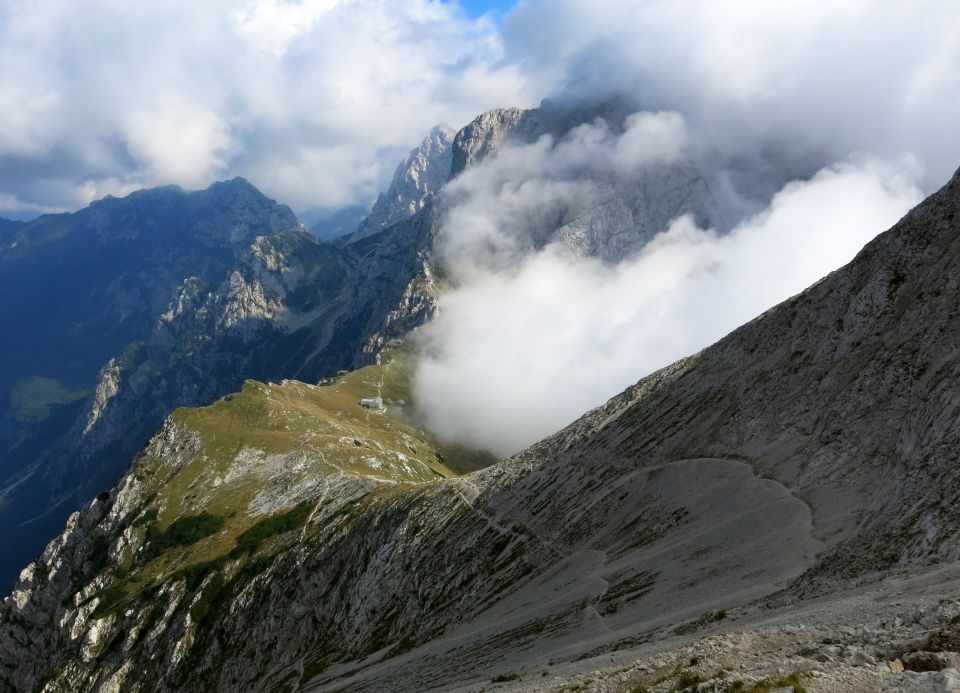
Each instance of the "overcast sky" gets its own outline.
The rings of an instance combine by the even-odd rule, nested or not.
[[[705,122],[741,147],[738,128],[780,135],[793,128],[803,147],[918,155],[931,183],[944,177],[958,156],[953,141],[944,141],[955,126],[960,87],[960,5],[952,1],[849,0],[842,2],[731,0],[721,3],[696,0],[521,0],[515,8],[508,2],[406,0],[167,0],[147,3],[130,0],[6,0],[0,4],[0,215],[25,217],[46,210],[74,209],[108,193],[120,194],[142,186],[175,183],[192,189],[239,174],[298,211],[372,201],[400,158],[438,121],[458,127],[491,106],[535,106],[542,98],[565,92],[587,96],[625,90],[650,109],[682,111],[693,124]]]

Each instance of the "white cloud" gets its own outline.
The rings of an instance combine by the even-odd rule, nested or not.
[[[9,85],[0,84],[0,132],[0,150],[18,156],[44,156],[47,152],[46,132],[51,127],[53,118],[59,106],[59,98],[57,94],[43,89],[15,84]]]
[[[697,228],[688,216],[681,217],[637,254],[613,267],[594,259],[575,257],[557,242],[511,257],[511,263],[484,263],[481,270],[470,260],[490,252],[490,245],[504,242],[513,251],[509,233],[501,233],[505,219],[523,209],[542,210],[544,183],[555,160],[539,157],[548,166],[519,186],[478,186],[457,191],[444,231],[459,286],[441,297],[438,317],[419,335],[426,354],[416,372],[415,392],[425,423],[433,430],[458,441],[507,455],[551,433],[654,370],[702,348],[769,307],[798,292],[852,258],[865,242],[891,225],[921,198],[918,166],[908,161],[884,164],[874,160],[862,160],[826,168],[808,181],[788,184],[762,213],[743,221],[727,234]],[[464,210],[473,218],[471,229],[457,223]]]
[[[136,3],[111,0],[10,0],[0,4],[0,191],[39,206],[73,206],[81,198],[55,195],[93,181],[116,179],[131,185],[203,184],[217,177],[244,175],[296,209],[372,200],[399,160],[438,121],[461,125],[490,106],[533,105],[546,95],[588,97],[620,92],[636,101],[636,110],[681,112],[691,129],[691,146],[739,156],[751,166],[775,150],[782,168],[805,174],[858,151],[890,158],[913,152],[926,166],[925,190],[946,177],[960,159],[954,131],[960,104],[960,6],[952,0],[900,3],[886,1],[734,0],[525,0],[497,26],[489,17],[472,20],[454,5],[433,0],[219,0]]]
[[[73,206],[81,198],[55,195],[93,181],[116,179],[137,185],[178,184],[196,188],[223,176],[244,175],[282,201],[301,208],[372,200],[402,155],[440,120],[463,124],[480,111],[499,104],[532,103],[523,77],[516,67],[504,63],[501,39],[490,20],[471,20],[457,8],[427,0],[398,3],[387,0],[256,0],[251,2],[170,0],[162,3],[90,2],[11,0],[0,5],[0,190],[38,206]]]
[[[257,49],[281,57],[295,38],[312,30],[331,10],[344,3],[340,0],[305,0],[301,2],[287,2],[283,0],[254,0],[230,15],[238,34]]]
[[[807,0],[649,0],[523,0],[505,24],[507,58],[525,66],[528,79],[537,84],[550,84],[556,98],[594,98],[617,93],[631,97],[637,110],[676,110],[683,113],[702,147],[743,157],[777,155],[788,163],[799,163],[808,172],[859,151],[892,158],[908,153],[918,156],[926,166],[925,189],[935,188],[960,165],[960,144],[953,125],[960,114],[960,4],[950,0],[901,3],[884,0],[815,1]]]
[[[133,110],[129,115],[124,129],[128,152],[140,163],[143,174],[151,180],[169,180],[188,187],[199,187],[225,174],[227,167],[227,157],[232,143],[228,125],[216,113],[177,102],[176,97],[161,99],[147,107]]]

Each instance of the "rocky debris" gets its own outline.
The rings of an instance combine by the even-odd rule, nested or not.
[[[575,690],[578,685],[587,690],[621,692],[642,690],[658,693],[673,691],[770,691],[839,693],[885,691],[951,691],[956,684],[957,668],[950,656],[924,659],[936,668],[920,672],[905,670],[900,658],[887,661],[883,658],[917,641],[918,633],[912,610],[919,607],[925,611],[930,627],[918,635],[922,640],[948,625],[960,609],[959,594],[955,581],[958,569],[955,565],[944,571],[932,571],[919,577],[888,579],[811,603],[799,603],[774,616],[752,606],[739,611],[732,629],[686,643],[666,640],[643,646],[636,652],[615,652],[616,661],[594,669],[588,662],[601,662],[602,656],[585,663],[556,665],[545,678],[535,670],[517,672],[515,681],[506,687],[512,690],[535,691]],[[951,598],[932,599],[935,594],[948,594]],[[916,587],[914,594],[904,588],[908,585]]]
[[[960,672],[956,669],[947,669],[939,672],[930,672],[919,674],[912,672],[908,672],[901,677],[893,681],[881,690],[885,691],[900,691],[912,693],[947,693],[960,691]]]
[[[901,658],[903,665],[906,670],[919,672],[938,671],[949,668],[956,668],[960,661],[960,654],[953,652],[930,652],[920,650],[905,653]]]

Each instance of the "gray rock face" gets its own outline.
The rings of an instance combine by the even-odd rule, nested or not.
[[[546,100],[537,108],[530,109],[508,108],[493,109],[480,115],[456,134],[453,145],[453,178],[469,167],[495,156],[506,144],[530,144],[544,135],[550,135],[556,138],[563,136],[579,125],[601,119],[613,127],[618,127],[636,108],[619,101],[565,105],[561,107]]]
[[[637,252],[656,234],[666,229],[671,221],[684,214],[691,214],[700,227],[715,227],[719,222],[718,204],[704,176],[692,162],[683,160],[674,163],[652,165],[629,181],[609,171],[584,169],[573,180],[590,181],[595,190],[587,206],[565,202],[555,207],[545,207],[530,219],[524,219],[524,239],[519,245],[535,250],[551,243],[561,244],[576,256],[597,257],[607,262],[615,263]],[[602,120],[615,132],[619,132],[629,111],[600,105],[591,109],[561,110],[547,106],[532,110],[498,109],[482,114],[458,133],[453,144],[453,170],[455,177],[468,168],[493,160],[504,147],[528,145],[547,135],[558,143],[577,126]]]
[[[440,124],[432,129],[420,146],[411,151],[408,157],[398,165],[391,184],[385,193],[381,193],[368,216],[357,231],[346,239],[344,243],[351,243],[378,233],[397,223],[410,218],[422,209],[430,197],[441,189],[451,177],[453,151],[451,146],[456,133],[448,125]]]
[[[549,131],[544,119],[538,109],[524,110],[516,108],[493,109],[482,114],[456,134],[453,146],[452,159],[452,175],[456,176],[468,167],[493,156],[506,144],[511,142],[530,143]]]
[[[765,596],[768,611],[785,599],[828,594],[876,572],[960,558],[956,459],[960,453],[957,342],[960,337],[960,175],[865,248],[851,264],[754,320],[706,350],[652,375],[564,430],[501,464],[459,479],[398,486],[345,474],[331,476],[312,497],[317,506],[297,542],[251,572],[235,573],[220,594],[213,626],[191,623],[184,580],[168,579],[150,601],[134,601],[122,614],[96,619],[81,597],[101,587],[88,567],[96,535],[118,546],[139,504],[136,475],[127,475],[108,510],[97,501],[86,508],[37,563],[26,569],[14,595],[5,600],[0,645],[0,679],[15,687],[93,690],[106,684],[146,690],[217,689],[417,690],[489,682],[491,676],[606,653],[722,621],[729,610]],[[168,425],[152,445],[165,466],[175,467],[203,452],[190,431]]]

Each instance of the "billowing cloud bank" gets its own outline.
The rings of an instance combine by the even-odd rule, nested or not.
[[[528,0],[521,2],[504,28],[508,59],[525,67],[524,76],[534,84],[549,84],[553,99],[591,100],[619,93],[634,97],[637,109],[682,111],[704,147],[729,160],[735,155],[756,164],[776,148],[778,157],[804,168],[843,159],[853,150],[887,158],[912,153],[925,163],[924,182],[929,189],[941,184],[960,164],[960,144],[953,125],[960,114],[960,5],[950,0],[929,0],[907,3],[884,0],[777,0],[649,0]]]
[[[648,128],[616,135],[600,123],[588,123],[564,140],[513,148],[454,182],[446,192],[445,257],[457,288],[441,299],[439,318],[421,335],[426,352],[415,384],[425,419],[433,429],[506,455],[554,431],[652,371],[699,349],[845,263],[872,237],[889,226],[960,166],[960,140],[954,128],[960,113],[960,6],[950,0],[904,3],[869,0],[842,2],[711,0],[522,0],[504,25],[505,56],[564,109],[612,99],[629,104]],[[653,164],[676,159],[691,161],[708,179],[719,215],[717,229],[699,229],[690,217],[676,218],[645,250],[614,265],[572,255],[564,244],[550,241],[551,219],[602,202],[613,177],[629,182]]]
[[[425,353],[416,376],[416,397],[429,428],[461,442],[508,455],[554,431],[652,371],[702,348],[776,303],[796,293],[851,259],[868,240],[889,226],[921,199],[916,165],[908,160],[890,164],[864,158],[825,168],[810,179],[785,185],[763,212],[745,219],[724,235],[697,227],[689,216],[681,216],[637,254],[613,266],[574,254],[560,241],[533,248],[524,230],[543,226],[543,217],[553,217],[558,204],[588,207],[597,201],[596,179],[642,169],[665,155],[675,155],[673,144],[684,139],[674,114],[646,114],[632,118],[649,131],[654,122],[661,135],[638,151],[639,134],[630,128],[622,137],[599,136],[595,127],[582,128],[554,147],[549,140],[511,150],[465,174],[451,185],[444,233],[446,261],[459,285],[441,298],[439,316],[419,335]],[[571,161],[582,177],[572,176]]]

